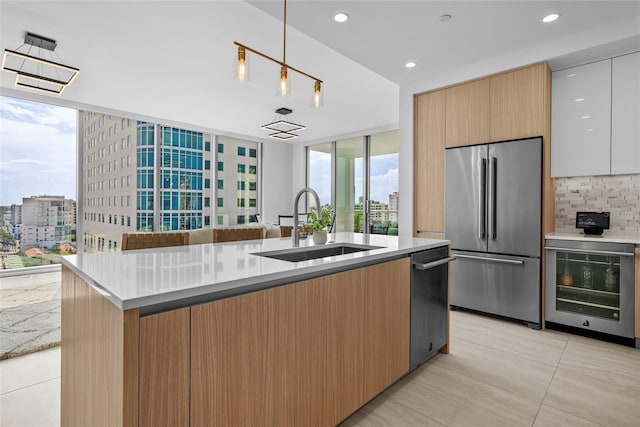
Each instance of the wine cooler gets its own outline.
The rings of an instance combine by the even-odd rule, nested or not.
[[[546,239],[546,285],[545,312],[547,321],[630,338],[634,338],[634,292],[634,245],[630,244]]]

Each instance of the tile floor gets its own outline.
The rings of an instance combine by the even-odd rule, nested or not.
[[[640,350],[555,331],[535,331],[521,325],[457,311],[451,315],[451,354],[438,356],[395,384],[343,423],[341,427],[364,426],[580,426],[640,426]],[[56,348],[0,362],[0,426],[58,426],[60,406],[60,349]]]

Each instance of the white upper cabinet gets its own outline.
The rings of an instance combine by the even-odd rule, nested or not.
[[[552,103],[551,172],[552,176],[577,176],[610,174],[611,142],[611,59],[554,72],[552,76]]]
[[[611,153],[611,174],[640,173],[640,51],[636,53],[618,57],[612,59],[612,104]]]

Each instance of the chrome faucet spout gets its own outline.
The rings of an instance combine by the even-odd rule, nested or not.
[[[320,208],[320,202],[319,197],[316,191],[309,187],[305,187],[299,191],[295,198],[294,203],[293,223],[292,238],[292,247],[299,247],[299,240],[300,236],[298,226],[299,226],[298,213],[298,205],[300,197],[305,193],[310,193],[314,197],[316,205],[316,209],[319,210]]]

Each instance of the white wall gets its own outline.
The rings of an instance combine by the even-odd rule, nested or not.
[[[262,157],[263,161],[262,168],[262,219],[264,223],[277,223],[279,215],[291,214],[293,205],[292,181],[294,158],[294,146],[288,143],[274,142],[264,142],[262,149]]]

